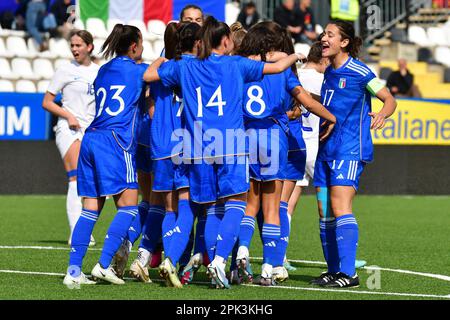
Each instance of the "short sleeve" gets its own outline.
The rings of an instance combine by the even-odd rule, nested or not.
[[[367,74],[363,76],[362,81],[362,87],[365,88],[366,88],[369,83],[374,79],[376,78],[376,76],[371,70],[367,68],[368,72]]]
[[[287,81],[286,82],[287,88],[286,88],[288,92],[292,92],[292,90],[296,87],[301,86],[301,84],[298,78],[292,70],[290,68],[286,70]]]
[[[180,75],[179,64],[175,61],[173,59],[162,64],[158,70],[158,74],[164,86],[171,87],[179,85],[180,79]]]
[[[256,61],[246,58],[243,57],[237,60],[241,74],[242,74],[245,83],[252,82],[256,82],[262,80],[263,76],[264,62]]]
[[[59,68],[54,74],[54,75],[48,87],[47,91],[54,95],[57,95],[65,86],[67,82],[66,72],[61,68]]]

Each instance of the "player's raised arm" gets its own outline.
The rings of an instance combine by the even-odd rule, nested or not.
[[[160,57],[157,59],[148,67],[143,76],[143,80],[146,82],[150,82],[159,81],[160,79],[159,75],[157,71],[158,69],[167,59],[163,57]]]
[[[294,98],[300,103],[309,111],[314,114],[324,119],[329,123],[326,127],[326,130],[323,131],[321,135],[320,140],[326,139],[331,133],[333,129],[336,122],[336,117],[325,108],[322,104],[318,102],[301,87],[298,86],[293,89],[291,93]]]
[[[304,56],[299,54],[292,54],[274,63],[268,63],[264,65],[263,74],[275,74],[280,73],[284,71],[290,67],[299,60],[303,60]]]
[[[369,114],[372,118],[371,129],[382,129],[385,125],[385,120],[391,116],[394,113],[397,106],[397,102],[390,92],[386,87],[384,87],[377,91],[375,95],[379,99],[384,103],[383,108],[378,112],[370,112]]]

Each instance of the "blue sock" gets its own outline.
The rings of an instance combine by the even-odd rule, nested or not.
[[[245,213],[246,206],[246,202],[242,201],[227,201],[225,205],[225,214],[220,225],[219,230],[217,237],[217,241],[216,252],[215,256],[218,256],[226,260],[231,252],[234,246],[238,236],[240,228],[240,224]]]
[[[186,200],[178,200],[178,215],[176,223],[174,228],[172,229],[173,233],[171,237],[169,249],[165,254],[165,257],[169,257],[174,265],[176,265],[187,246],[190,236],[193,224],[194,218],[194,206],[192,201]]]
[[[194,254],[201,253],[202,255],[204,254],[206,250],[205,241],[205,234],[206,216],[202,215],[198,217],[197,222],[195,236]]]
[[[162,223],[165,213],[164,207],[160,206],[150,205],[148,212],[147,218],[144,227],[143,236],[141,240],[140,247],[145,249],[152,253],[155,251],[158,242],[161,236],[161,227]]]
[[[278,265],[278,258],[279,254],[277,254],[277,247],[280,240],[280,226],[275,225],[271,224],[264,224],[262,232],[263,246],[263,262],[271,265],[275,267]]]
[[[162,222],[162,234],[163,246],[165,253],[169,250],[172,231],[175,225],[177,217],[176,218],[176,213],[172,211],[165,211],[165,216]]]
[[[336,223],[335,218],[320,218],[320,235],[324,257],[327,263],[328,267],[328,272],[335,273],[339,272],[339,267],[340,263],[336,239]]]
[[[239,247],[239,243],[237,241],[235,245],[233,248],[232,252],[232,256],[230,266],[230,272],[236,269],[237,269],[237,267],[236,260]]]
[[[358,243],[358,225],[355,218],[353,214],[349,214],[336,218],[336,236],[340,262],[340,272],[344,273],[349,276],[354,276],[356,272],[355,269],[355,265],[356,255]]]
[[[102,268],[108,268],[115,254],[120,247],[123,241],[127,235],[128,230],[133,221],[136,217],[138,213],[138,207],[136,206],[119,207],[116,215],[113,220],[108,230],[106,235],[104,244],[99,261]]]
[[[133,245],[137,239],[138,239],[142,232],[142,229],[145,223],[148,213],[149,207],[149,203],[146,201],[141,201],[141,202],[138,207],[138,214],[134,220],[128,231],[128,239]]]
[[[261,242],[262,243],[263,243],[262,234],[262,230],[264,222],[264,217],[263,213],[262,206],[261,206],[258,212],[257,217],[256,216],[258,226],[259,234]]]
[[[206,249],[210,261],[212,261],[214,258],[216,247],[217,237],[219,229],[220,224],[224,216],[224,205],[212,205],[207,211],[207,217],[205,227],[205,238],[204,236]]]
[[[95,224],[98,219],[100,212],[96,211],[88,210],[83,208],[81,214],[81,215],[76,224],[72,235],[71,244],[71,248],[69,262],[69,266],[78,266],[81,271],[82,263],[83,259],[87,251],[89,244],[91,235],[94,228]]]
[[[283,201],[281,202],[280,203],[280,240],[278,244],[279,255],[277,265],[275,266],[282,265],[284,260],[289,242],[290,229],[288,213],[288,203]],[[281,259],[281,264],[278,264],[280,259]]]
[[[192,228],[189,238],[188,242],[184,251],[179,260],[179,265],[182,266],[186,266],[189,262],[194,244],[194,233]]]
[[[239,246],[244,246],[248,248],[249,248],[255,228],[255,218],[251,216],[244,216],[242,219],[240,227],[239,236]]]

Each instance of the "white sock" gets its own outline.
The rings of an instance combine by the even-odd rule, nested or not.
[[[72,235],[72,233],[74,228],[81,214],[82,208],[82,206],[81,197],[78,197],[77,188],[77,181],[70,181],[68,185],[68,189],[66,203],[67,214],[69,223],[70,231]]]
[[[141,265],[146,266],[147,266],[150,261],[151,255],[151,253],[147,250],[143,248],[139,248],[137,258],[141,264]]]
[[[290,231],[291,229],[291,222],[292,218],[291,214],[286,215],[288,216],[289,226]]]
[[[215,260],[218,265],[219,263],[219,265],[224,263],[225,261],[226,260],[222,257],[216,255],[214,259],[214,262]]]

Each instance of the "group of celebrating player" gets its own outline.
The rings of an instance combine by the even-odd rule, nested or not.
[[[137,257],[130,267],[130,274],[142,282],[151,282],[147,268],[157,266],[168,286],[180,287],[191,282],[196,271],[204,264],[215,288],[230,288],[229,282],[253,281],[249,249],[256,223],[259,227],[263,250],[263,263],[259,284],[269,286],[285,280],[288,276],[285,261],[290,231],[290,219],[304,185],[312,178],[316,188],[320,220],[320,236],[328,270],[312,281],[313,284],[330,287],[352,287],[360,284],[355,269],[358,228],[352,209],[352,203],[364,165],[373,159],[373,151],[370,130],[383,128],[385,119],[395,111],[396,101],[367,66],[357,59],[361,44],[351,24],[341,21],[330,21],[318,42],[313,45],[306,63],[297,73],[296,62],[305,58],[295,53],[290,34],[272,21],[258,23],[247,32],[235,25],[231,27],[211,17],[204,18],[200,7],[189,5],[183,9],[179,23],[169,23],[164,34],[165,48],[161,57],[150,66],[141,62],[142,36],[138,28],[117,24],[101,48],[105,58],[113,58],[100,68],[91,62],[92,36],[86,31],[75,31],[70,40],[75,61],[58,69],[45,97],[42,106],[59,117],[56,139],[69,179],[67,207],[71,229],[69,266],[64,282],[67,286],[95,284],[80,271],[88,246],[93,243],[92,232],[108,195],[114,198],[117,212],[107,232],[100,258],[91,273],[94,278],[124,285],[123,277],[131,247],[142,234]],[[371,93],[385,103],[378,114],[371,111]],[[53,102],[58,91],[62,92],[62,109]],[[230,273],[228,278],[224,267],[231,254]]]

